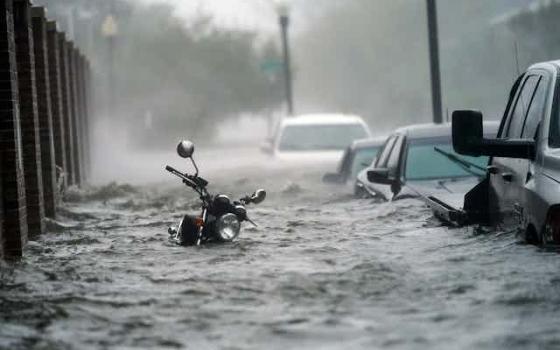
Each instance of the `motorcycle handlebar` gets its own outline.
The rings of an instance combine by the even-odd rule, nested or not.
[[[171,173],[183,179],[183,180],[188,179],[188,175],[182,173],[176,169],[168,165],[164,169]]]
[[[200,186],[200,183],[195,180],[191,175],[181,173],[181,172],[174,168],[168,165],[165,168],[167,171],[178,177],[182,179],[185,184],[194,189],[196,189],[199,187],[203,187],[205,186]]]
[[[169,172],[174,173],[172,172],[177,172],[177,170],[172,167],[168,165],[167,165],[165,169]]]

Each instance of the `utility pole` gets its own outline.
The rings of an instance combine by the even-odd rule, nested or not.
[[[433,122],[440,125],[443,121],[442,108],[441,85],[439,53],[438,34],[437,11],[436,0],[427,0],[427,15],[428,25],[429,45],[430,59],[431,81],[432,106],[433,112]]]
[[[289,45],[288,31],[290,22],[289,17],[288,11],[288,7],[285,5],[278,8],[280,26],[283,51],[283,66],[284,70],[285,90],[287,106],[287,111],[289,116],[294,116],[293,95],[292,80],[291,61]]]

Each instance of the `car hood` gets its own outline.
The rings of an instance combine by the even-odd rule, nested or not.
[[[408,181],[406,185],[413,191],[422,197],[427,198],[435,198],[458,210],[463,208],[465,194],[478,184],[481,180],[477,177],[464,177],[466,178],[454,179],[424,180],[422,181]]]
[[[419,197],[426,199],[435,197],[439,200],[444,202],[453,207],[459,209],[463,208],[465,194],[480,182],[479,178],[473,176],[461,178],[428,180],[407,181],[396,198]],[[373,184],[367,178],[367,172],[371,168],[366,168],[358,174],[356,181],[361,182],[371,195],[381,195],[387,199],[392,198],[392,193],[389,185]]]

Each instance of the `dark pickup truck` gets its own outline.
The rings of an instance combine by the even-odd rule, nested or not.
[[[560,60],[532,65],[514,84],[501,122],[497,138],[485,138],[483,133],[482,114],[477,111],[464,110],[453,112],[452,136],[454,149],[457,153],[472,156],[490,156],[485,179],[465,195],[463,207],[447,217],[464,224],[477,223],[499,227],[506,230],[516,230],[530,243],[546,245],[560,245],[560,123],[559,112]],[[438,213],[445,217],[445,202]],[[452,212],[454,208],[447,208],[447,213]]]

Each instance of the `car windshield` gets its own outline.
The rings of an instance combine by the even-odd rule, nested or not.
[[[377,154],[381,146],[374,146],[376,147],[365,148],[356,150],[352,164],[351,174],[352,178],[356,177],[358,173],[370,165]]]
[[[368,136],[366,131],[362,125],[358,124],[341,124],[337,125],[292,125],[285,127],[280,140],[279,147],[279,151],[309,151],[332,150],[342,150],[352,142],[357,139],[363,138]]]
[[[450,139],[426,139],[411,142],[408,148],[406,164],[405,176],[407,180],[429,180],[445,178],[453,178],[474,176],[473,172],[480,173],[481,177],[484,173],[475,167],[485,168],[488,163],[488,157],[472,157],[459,155],[453,151]],[[459,159],[475,165],[470,171],[456,162],[450,159],[450,157],[455,157]],[[441,151],[439,153],[436,148]],[[444,153],[449,155],[448,157]]]

